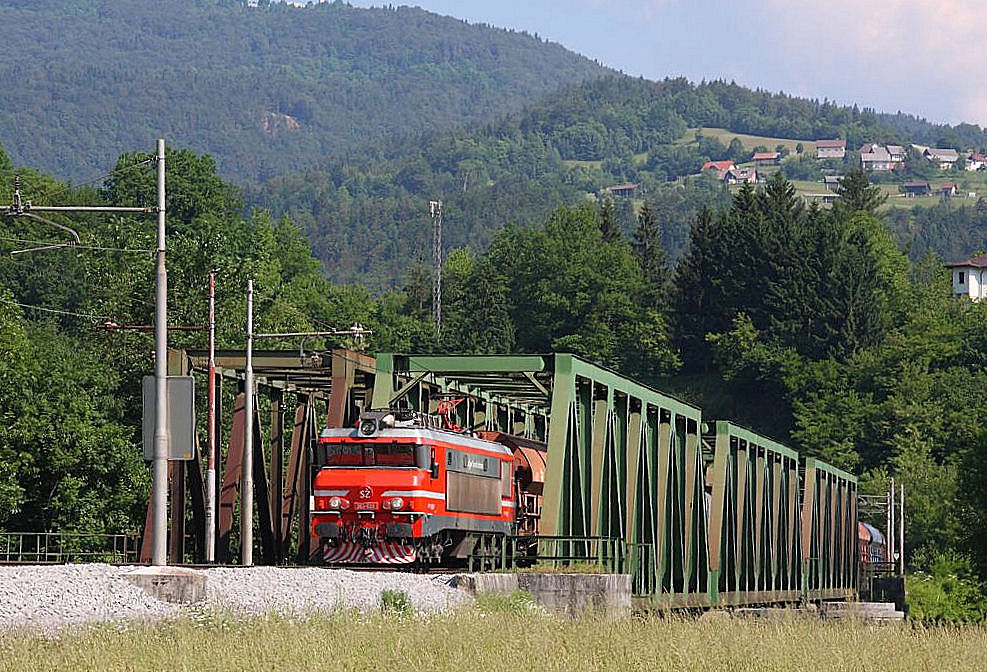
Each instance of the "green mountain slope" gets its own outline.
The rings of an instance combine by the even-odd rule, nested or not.
[[[149,146],[155,137],[214,156],[223,175],[246,184],[307,165],[328,154],[386,136],[438,132],[473,122],[496,119],[561,86],[605,73],[606,69],[561,47],[525,34],[471,24],[416,9],[360,9],[338,2],[299,8],[278,4],[254,9],[229,0],[73,0],[68,2],[11,0],[0,4],[0,21],[6,35],[0,42],[0,82],[5,98],[0,110],[0,141],[13,160],[69,179],[92,178],[123,152]]]
[[[676,178],[697,173],[706,160],[723,158],[731,150],[713,137],[696,138],[690,127],[724,127],[740,133],[799,138],[846,137],[853,144],[875,136],[892,137],[894,132],[880,125],[872,112],[752,90],[721,81],[696,86],[680,78],[656,82],[622,76],[610,76],[568,88],[494,124],[370,148],[328,160],[320,168],[278,178],[248,193],[248,201],[288,214],[306,230],[331,279],[383,286],[395,283],[418,257],[429,258],[427,200],[440,197],[445,201],[445,247],[471,246],[482,249],[495,231],[509,222],[541,222],[560,203],[574,203],[596,195],[609,184],[638,182],[657,211],[663,230],[664,244],[673,260],[685,249],[694,212],[705,203],[716,207],[728,201],[728,191],[711,177],[683,182]],[[617,215],[628,229],[633,223],[632,201],[617,198]]]
[[[613,75],[571,86],[497,122],[430,136],[372,145],[328,159],[317,168],[278,178],[248,192],[248,201],[289,215],[306,229],[331,279],[379,287],[396,284],[416,261],[431,258],[427,200],[438,198],[445,200],[445,248],[467,246],[483,250],[493,233],[508,223],[540,223],[559,204],[603,197],[608,186],[628,182],[640,184],[636,200],[616,198],[616,214],[628,232],[635,223],[633,213],[646,195],[661,222],[664,246],[673,261],[685,250],[694,214],[704,205],[723,207],[730,193],[710,175],[695,177],[706,160],[746,160],[751,157],[751,136],[772,150],[783,143],[794,155],[781,166],[790,178],[801,178],[808,193],[824,192],[816,159],[794,156],[799,142],[836,137],[847,139],[847,160],[822,166],[838,172],[860,163],[855,149],[865,142],[908,144],[913,136],[953,138],[953,147],[983,149],[987,140],[967,124],[953,128],[933,125],[914,117],[878,115],[874,111],[752,90],[722,80],[695,85],[679,78],[655,82]],[[913,226],[909,223],[936,215],[917,208],[914,213],[889,212],[900,242],[917,254],[929,248],[947,256],[965,256],[983,240],[987,227],[956,219],[963,232],[946,235],[930,224]],[[815,177],[799,174],[810,163]]]

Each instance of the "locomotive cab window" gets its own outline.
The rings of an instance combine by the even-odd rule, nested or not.
[[[326,446],[326,466],[333,467],[399,467],[426,468],[421,462],[422,454],[428,451],[416,450],[420,446],[410,443],[331,443]]]

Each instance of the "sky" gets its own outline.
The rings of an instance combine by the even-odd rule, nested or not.
[[[891,112],[904,111],[938,122],[987,124],[987,4],[986,0],[760,0],[745,3],[732,0],[427,0],[384,3],[374,0],[349,0],[355,6],[408,4],[468,21],[527,31],[629,74],[654,79],[683,75],[691,80],[728,79],[749,86]]]

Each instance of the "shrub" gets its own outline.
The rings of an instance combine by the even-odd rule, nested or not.
[[[414,610],[407,592],[399,590],[385,589],[381,591],[380,602],[382,611],[403,616],[409,616],[413,614]]]
[[[906,578],[906,592],[910,618],[935,623],[972,623],[983,622],[987,616],[987,599],[967,557],[950,552],[932,552],[923,559],[921,552],[916,554],[916,565],[925,566],[925,571],[918,571]]]

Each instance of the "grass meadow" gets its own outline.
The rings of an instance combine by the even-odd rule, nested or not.
[[[25,631],[0,634],[0,670],[242,670],[395,671],[486,670],[583,672],[593,670],[785,671],[846,671],[987,670],[987,630],[981,627],[958,628],[821,620],[811,617],[761,619],[713,613],[696,618],[682,616],[630,618],[617,620],[589,617],[575,620],[534,611],[524,603],[506,602],[429,616],[387,611],[365,614],[349,612],[303,617],[269,616],[244,620],[220,613],[207,613],[153,623],[76,627],[48,636]]]

